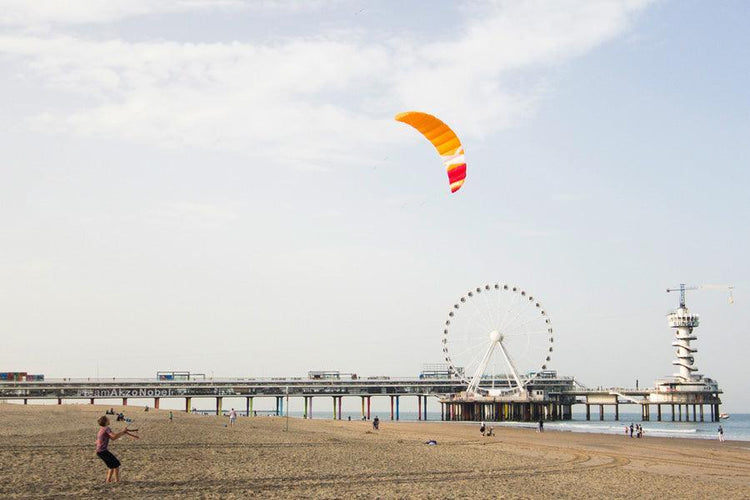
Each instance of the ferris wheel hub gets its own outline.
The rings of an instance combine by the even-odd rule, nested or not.
[[[502,341],[503,337],[498,330],[494,330],[490,332],[489,337],[491,342],[494,343],[498,343]]]

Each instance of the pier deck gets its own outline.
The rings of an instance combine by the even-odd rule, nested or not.
[[[467,385],[459,379],[437,378],[398,378],[380,377],[353,379],[330,379],[320,380],[297,377],[251,378],[188,380],[127,379],[50,379],[42,381],[28,381],[0,382],[0,400],[56,400],[59,405],[65,400],[88,400],[92,405],[98,399],[121,399],[126,406],[129,398],[152,398],[157,409],[162,398],[184,398],[186,412],[192,411],[192,398],[215,398],[217,415],[222,413],[222,397],[246,397],[246,413],[252,415],[253,399],[259,397],[275,397],[276,403],[275,414],[283,414],[284,399],[290,397],[304,397],[304,417],[312,414],[313,398],[332,397],[332,418],[341,418],[342,397],[361,397],[362,417],[370,418],[371,397],[390,396],[391,419],[399,420],[400,397],[417,397],[419,419],[426,419],[428,397],[437,398],[441,403],[441,420],[569,420],[572,415],[572,407],[577,404],[585,404],[587,421],[591,418],[591,406],[599,406],[599,420],[604,420],[604,409],[608,406],[614,408],[615,420],[619,420],[619,406],[623,404],[640,404],[643,421],[651,420],[651,407],[655,406],[657,420],[662,420],[663,407],[671,409],[671,420],[678,420],[689,420],[697,421],[705,421],[704,406],[709,405],[710,421],[719,421],[720,391],[709,393],[699,391],[666,393],[650,389],[603,388],[585,389],[577,386],[571,376],[536,380],[528,386],[524,397],[467,398],[460,395]],[[510,388],[510,381],[484,380],[480,387]]]

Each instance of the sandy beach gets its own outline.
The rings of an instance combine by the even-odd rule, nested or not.
[[[229,418],[174,413],[174,423],[169,423],[167,410],[145,412],[139,407],[114,407],[135,420],[130,426],[140,428],[141,439],[122,438],[109,447],[122,461],[120,484],[104,484],[105,466],[93,453],[98,419],[105,407],[80,405],[43,406],[0,404],[0,498],[88,498],[112,494],[120,498],[236,498],[250,496],[269,498],[464,498],[470,496],[490,498],[677,498],[750,498],[750,443],[660,438],[631,439],[618,435],[602,435],[496,428],[496,437],[482,437],[476,425],[440,423],[395,423],[385,420],[376,433],[368,422],[288,419],[289,431],[285,432],[286,419],[276,417],[240,418],[234,427],[225,426]],[[115,432],[123,427],[119,421],[111,423]],[[424,443],[432,438],[439,444],[430,447]]]

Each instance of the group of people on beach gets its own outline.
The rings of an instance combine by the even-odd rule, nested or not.
[[[484,421],[482,421],[480,425],[480,431],[482,435],[483,436],[487,437],[494,436],[494,431],[493,427],[487,427]]]
[[[116,421],[126,421],[126,419],[123,413],[122,412],[118,413],[115,412],[113,408],[109,408],[111,409],[105,411],[105,415],[116,415]]]
[[[625,428],[625,434],[630,436],[630,438],[636,437],[641,438],[644,432],[642,426],[639,424],[635,424],[631,423],[629,427],[627,425]]]

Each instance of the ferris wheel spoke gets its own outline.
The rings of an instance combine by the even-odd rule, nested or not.
[[[539,323],[541,317],[546,321],[546,316],[539,314],[535,314],[528,317],[521,317],[517,318],[514,322],[506,326],[506,328],[520,328],[525,326],[531,324]]]
[[[487,344],[487,340],[483,339],[481,342],[477,342],[470,346],[464,348],[460,351],[455,352],[457,356],[460,356],[466,354],[470,352],[473,352],[480,347],[481,347]]]
[[[535,321],[539,321],[540,314],[537,313],[537,311],[521,311],[513,318],[507,321],[508,322],[504,325],[506,328]]]
[[[484,350],[481,350],[470,359],[472,360],[463,367],[466,375],[475,375],[471,372],[475,372],[481,360],[486,354]]]
[[[549,323],[546,323],[547,318],[540,315],[534,317],[524,318],[511,325],[506,325],[505,331],[524,331],[528,330],[533,331],[548,331],[551,327]]]
[[[550,334],[545,331],[536,330],[538,331],[526,331],[511,333],[505,333],[506,338],[524,337],[531,336],[546,336]]]
[[[513,324],[520,316],[524,314],[524,311],[520,307],[520,300],[518,300],[518,296],[513,297],[516,299],[513,304],[513,308],[512,309],[513,313],[506,316],[505,320],[501,326],[503,328],[508,328],[508,326]]]
[[[485,309],[488,311],[493,329],[499,325],[499,311],[494,308],[492,304],[492,300],[489,294],[492,292],[492,288],[488,289],[489,285],[485,285],[486,290],[483,294],[483,300],[485,305]]]
[[[487,314],[487,313],[481,310],[477,304],[476,301],[471,301],[472,304],[476,311],[480,316],[483,322],[483,325],[488,332],[492,329],[492,323],[491,319],[488,319]]]
[[[507,300],[507,305],[503,313],[503,316],[499,324],[501,328],[505,326],[508,321],[509,317],[519,312],[517,305],[517,297],[515,292],[510,291],[511,296]]]

